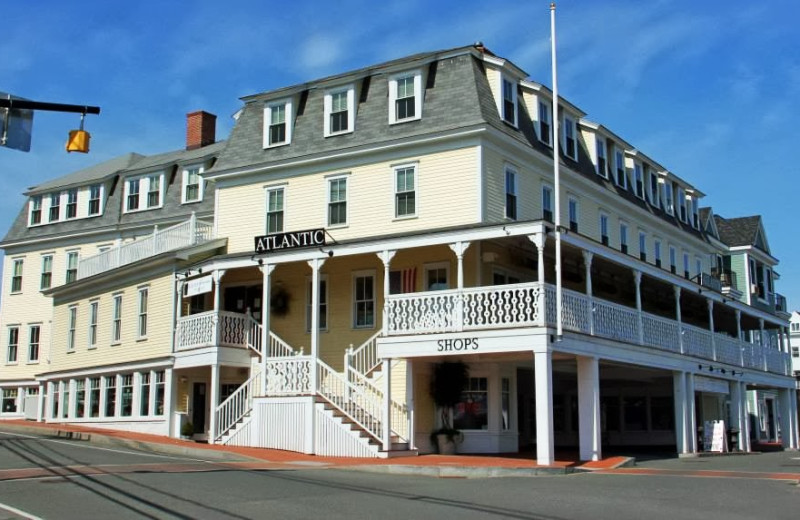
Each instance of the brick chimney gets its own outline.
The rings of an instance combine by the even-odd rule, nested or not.
[[[198,111],[187,114],[186,149],[191,150],[206,146],[215,142],[215,138],[216,116],[204,111]]]

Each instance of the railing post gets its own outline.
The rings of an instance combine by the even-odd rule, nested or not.
[[[344,356],[344,376],[346,383],[345,390],[345,394],[346,402],[350,402],[351,398],[351,387],[350,385],[351,381],[350,372],[352,368],[353,345],[351,343],[345,351]]]
[[[122,240],[121,238],[117,240],[116,249],[116,265],[113,266],[118,268],[121,264],[121,254]]]
[[[197,226],[196,213],[192,212],[190,217],[189,224],[189,244],[194,245],[196,241],[196,228]]]
[[[591,272],[591,266],[593,257],[593,253],[585,250],[582,252],[585,266],[586,291],[586,295],[588,299],[588,315],[589,333],[594,336],[594,314],[593,291]]]
[[[640,346],[644,344],[643,320],[642,311],[641,286],[642,272],[635,269],[634,276],[636,295],[637,321],[638,331],[638,338]]]
[[[152,255],[154,256],[159,253],[158,252],[157,241],[158,243],[158,224],[154,225],[154,229],[152,237]]]
[[[387,452],[391,450],[391,366],[391,359],[384,359],[383,362],[384,384],[383,415],[383,449]]]

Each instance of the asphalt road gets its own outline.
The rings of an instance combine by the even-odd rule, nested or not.
[[[524,478],[446,479],[415,476],[404,476],[285,464],[209,461],[94,446],[87,442],[0,433],[0,518],[91,519],[175,518],[182,519],[424,519],[484,519],[501,518],[547,520],[589,519],[610,520],[637,519],[796,519],[800,513],[800,456],[797,452],[715,459],[709,462],[650,461],[634,469],[656,473],[644,474],[628,471]]]

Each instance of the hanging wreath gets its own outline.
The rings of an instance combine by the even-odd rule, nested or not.
[[[270,302],[270,310],[273,315],[280,316],[284,316],[288,313],[290,296],[286,289],[280,287],[272,291]]]

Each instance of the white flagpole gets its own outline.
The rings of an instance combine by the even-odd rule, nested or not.
[[[551,52],[552,74],[553,108],[553,140],[553,161],[555,204],[555,232],[556,242],[555,246],[556,304],[556,338],[558,342],[562,339],[562,303],[561,228],[560,194],[559,141],[558,89],[557,82],[556,49],[555,15],[556,7],[555,2],[551,2],[550,6],[551,18]]]

